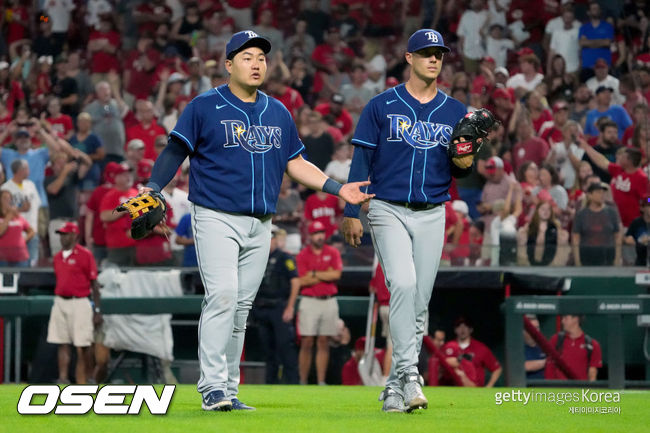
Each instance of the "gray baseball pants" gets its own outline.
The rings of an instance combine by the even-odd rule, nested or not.
[[[432,209],[415,211],[374,198],[370,203],[368,217],[375,250],[384,271],[388,290],[391,294],[389,309],[389,324],[393,347],[391,370],[386,386],[401,392],[400,378],[406,374],[417,374],[418,359],[426,324],[427,311],[440,261],[444,242],[445,222],[445,206],[441,205]]]
[[[219,390],[231,399],[237,396],[240,376],[239,371],[240,360],[243,348],[247,317],[261,282],[267,263],[270,249],[271,229],[271,219],[261,220],[254,217],[217,211],[197,205],[192,205],[192,226],[200,272],[205,292],[198,329],[199,343],[198,353],[200,368],[200,376],[197,389],[204,397],[212,391]]]

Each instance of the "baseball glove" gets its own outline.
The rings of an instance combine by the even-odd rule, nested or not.
[[[471,155],[475,155],[479,151],[489,132],[497,127],[499,123],[494,117],[490,111],[486,109],[479,109],[475,111],[467,114],[455,125],[451,138],[448,153],[451,158]],[[458,143],[454,143],[457,139]]]
[[[131,234],[132,238],[138,240],[147,237],[153,230],[153,229],[165,219],[166,211],[166,205],[164,197],[158,192],[151,191],[132,198],[115,209],[117,211],[128,211],[132,219],[131,230]]]

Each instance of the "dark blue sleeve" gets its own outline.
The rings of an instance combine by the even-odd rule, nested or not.
[[[199,132],[201,128],[201,120],[197,106],[197,100],[195,99],[189,103],[183,111],[170,135],[178,139],[186,146],[190,153],[194,152],[198,143],[199,136]]]
[[[291,160],[297,157],[303,152],[305,148],[301,140],[300,140],[296,126],[290,115],[287,110],[287,120],[288,122],[287,129],[289,133],[289,136],[284,144],[286,144],[288,149],[288,156],[287,160]]]
[[[373,152],[373,150],[369,148],[356,146],[354,152],[349,173],[348,182],[359,182],[368,180],[370,168],[370,163]],[[346,204],[344,211],[344,217],[359,218],[360,205],[356,205]]]
[[[181,140],[170,134],[167,145],[157,159],[152,170],[152,174],[149,182],[146,186],[153,189],[158,192],[169,183],[176,173],[182,163],[188,155],[188,149],[185,143],[181,143]]]
[[[91,133],[87,142],[87,146],[88,154],[91,154],[97,151],[98,148],[102,146],[102,144],[100,138],[96,135]]]

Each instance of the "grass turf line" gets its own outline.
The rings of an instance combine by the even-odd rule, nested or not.
[[[242,385],[239,397],[244,402],[258,408],[256,412],[242,411],[225,413],[201,411],[200,406],[201,401],[194,385],[178,385],[168,413],[164,416],[151,416],[145,406],[140,416],[100,416],[92,414],[83,416],[20,416],[16,410],[18,399],[24,386],[0,385],[0,433],[40,432],[45,433],[82,433],[199,432],[279,432],[283,433],[304,432],[328,433],[333,432],[378,433],[467,431],[478,432],[555,433],[569,431],[596,432],[647,432],[650,424],[650,391],[622,393],[620,403],[563,404],[530,402],[526,407],[521,403],[507,402],[498,407],[495,403],[495,392],[511,389],[459,388],[424,388],[429,401],[429,409],[416,411],[412,414],[383,414],[377,398],[381,388],[374,387],[308,386],[282,386]],[[621,406],[621,414],[570,414],[570,406],[608,406]],[[545,389],[534,389],[541,392],[559,392],[580,391],[575,389]]]

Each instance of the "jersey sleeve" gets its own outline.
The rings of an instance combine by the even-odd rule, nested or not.
[[[333,256],[332,265],[335,270],[339,270],[340,272],[343,268],[343,266],[342,259],[340,253],[337,249],[333,248]]]
[[[287,117],[289,137],[288,136],[285,144],[288,148],[288,160],[291,160],[297,157],[303,152],[305,148],[303,144],[298,135],[297,129],[290,115],[287,110]]]
[[[185,144],[190,152],[194,152],[198,144],[199,136],[199,132],[201,128],[201,121],[199,113],[196,108],[197,100],[193,100],[186,106],[172,131],[170,133],[170,137],[173,137]]]
[[[376,104],[377,106],[376,99],[373,99],[366,105],[361,114],[353,137],[351,141],[354,145],[375,149],[379,143],[380,135],[380,127]]]
[[[304,254],[299,253],[296,257],[296,261],[297,269],[298,276],[302,276],[306,275],[309,271],[307,260]]]
[[[490,371],[493,372],[499,368],[501,367],[501,365],[492,352],[487,346],[484,346],[484,351],[483,362],[484,366]]]
[[[90,281],[92,281],[96,280],[98,276],[98,272],[96,262],[94,256],[88,250],[87,254],[88,260],[88,277]]]

